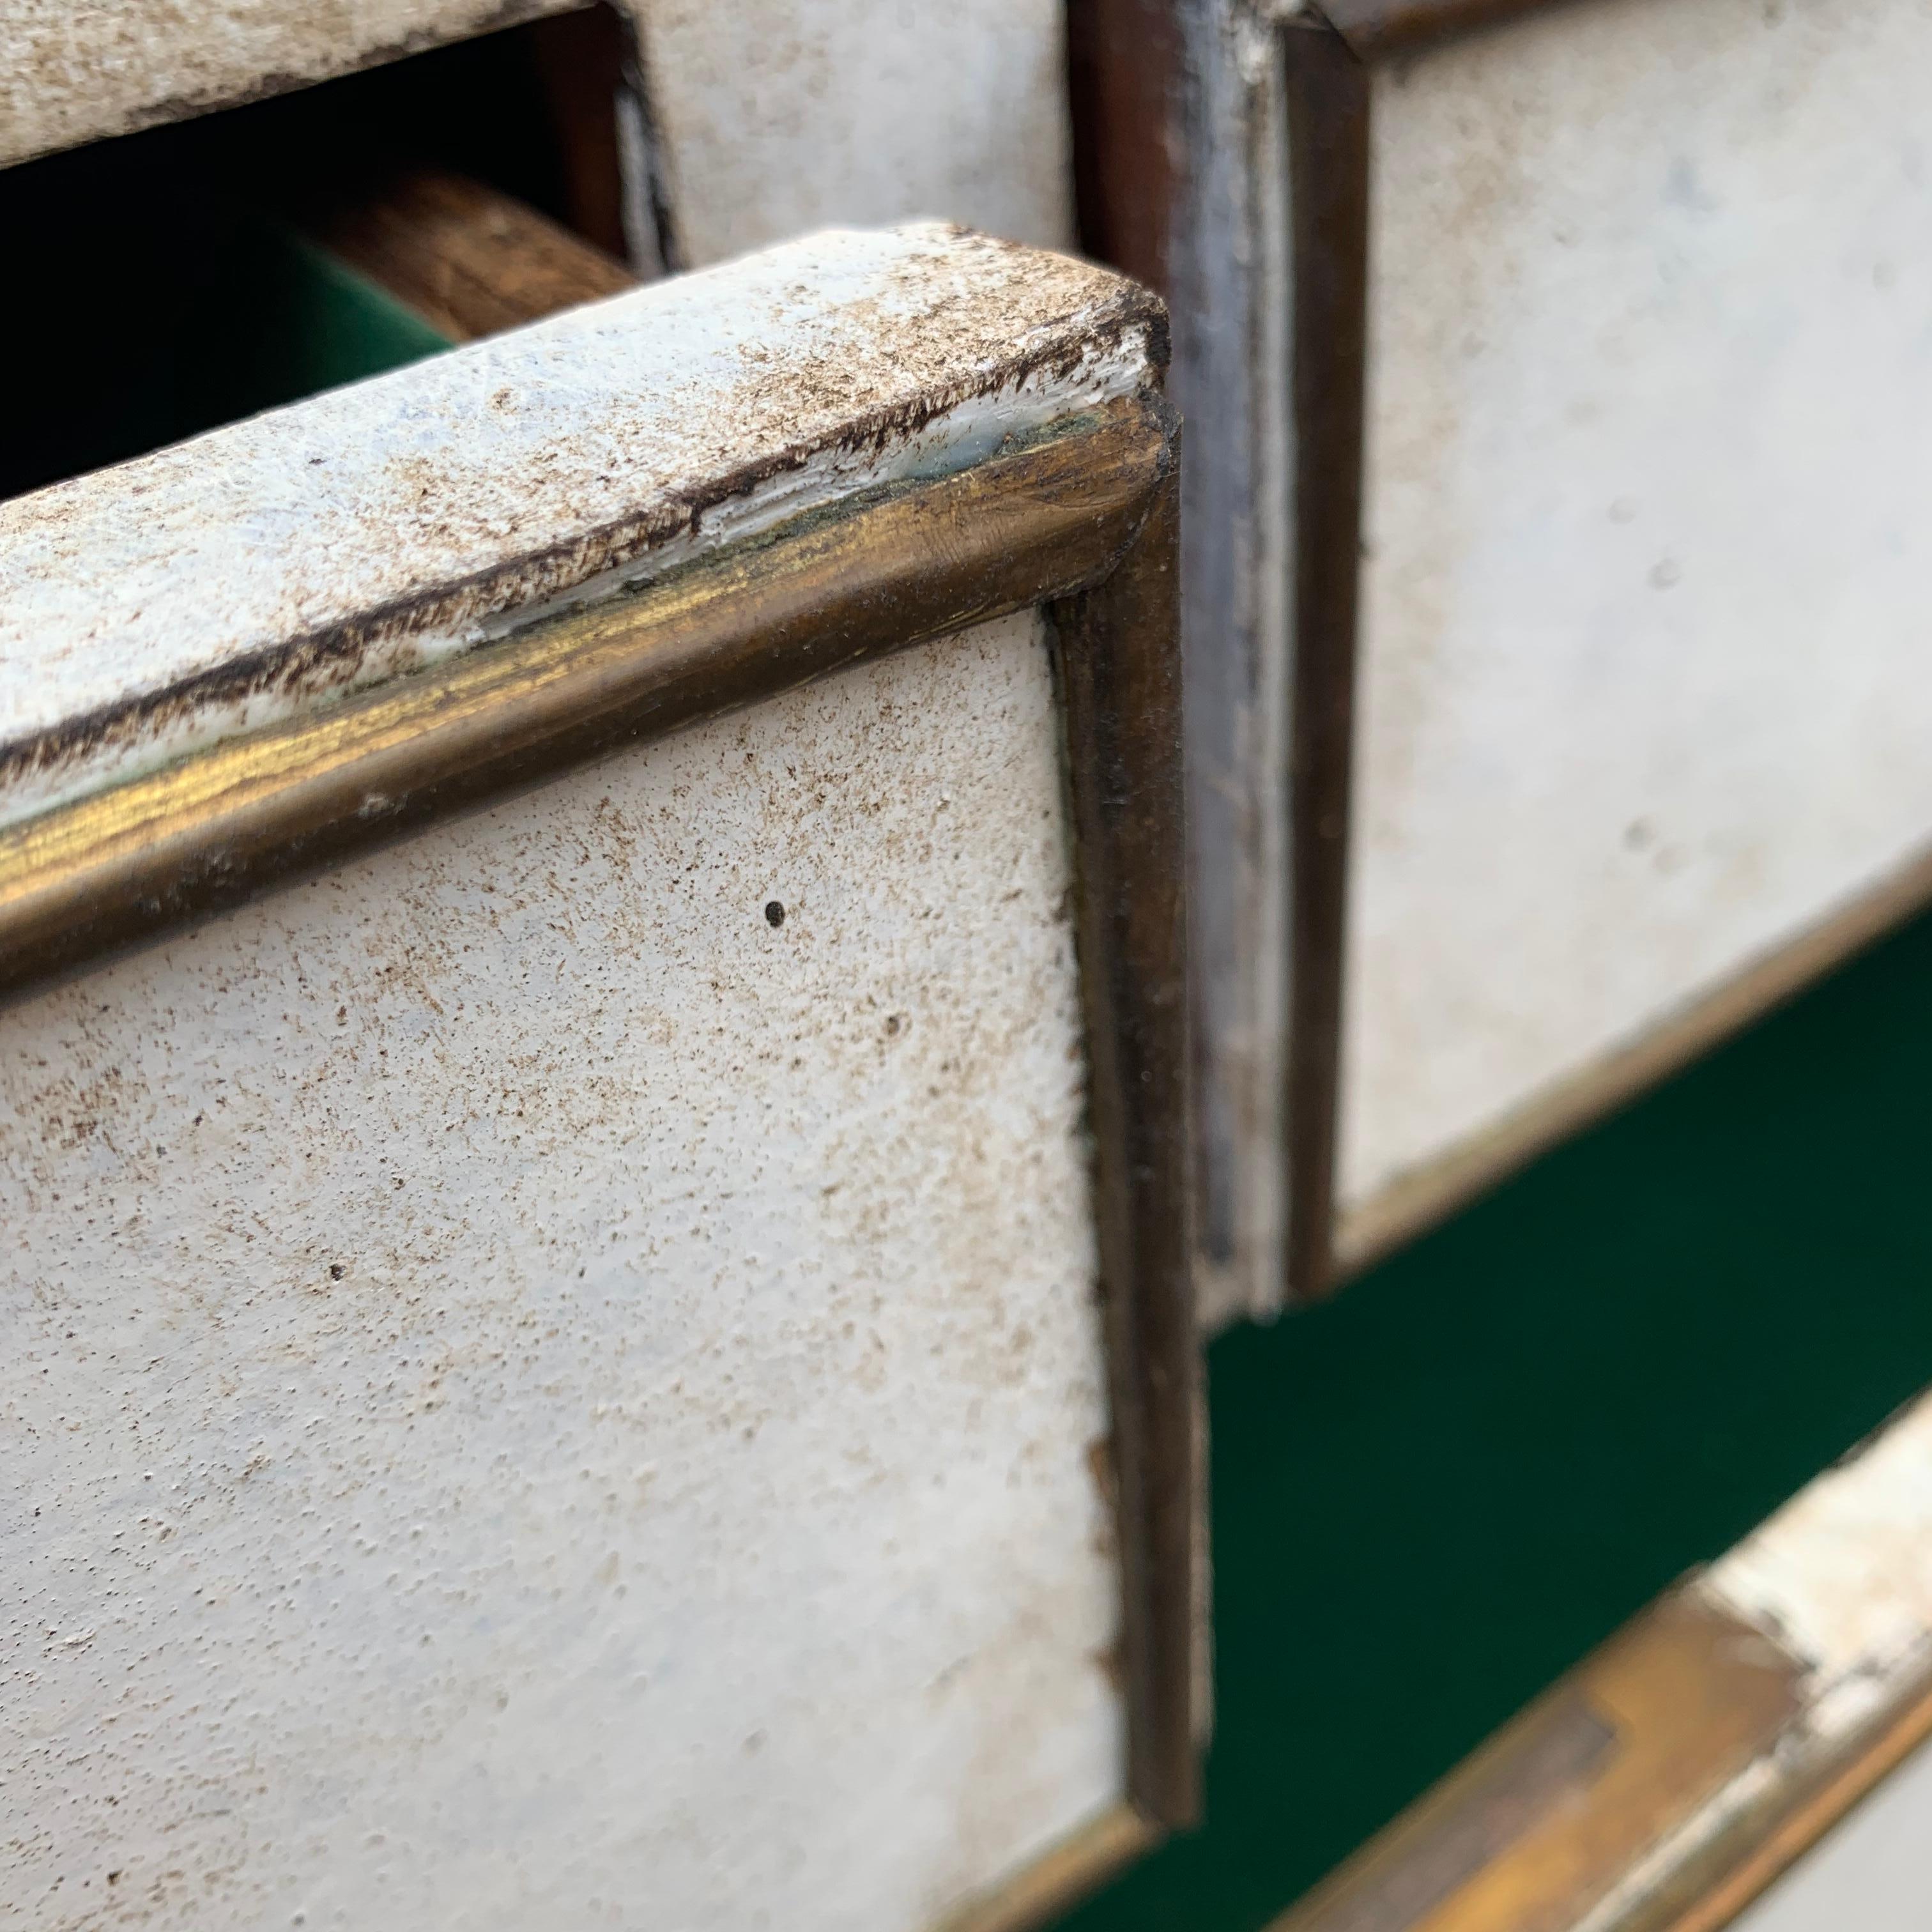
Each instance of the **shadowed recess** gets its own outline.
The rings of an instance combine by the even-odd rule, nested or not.
[[[1252,1932],[1300,1895],[1687,1567],[1717,1556],[1932,1378],[1932,1217],[1924,1212],[1928,1094],[1932,1094],[1932,917],[1916,922],[1652,1094],[1544,1160],[1314,1311],[1225,1334],[1210,1351],[1218,1730],[1207,1774],[1204,1828],[1169,1844],[1062,1922],[1064,1932]]]

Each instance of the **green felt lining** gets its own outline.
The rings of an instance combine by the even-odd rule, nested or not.
[[[447,339],[375,284],[285,226],[263,219],[216,215],[200,224],[184,221],[190,245],[175,248],[149,231],[129,250],[100,250],[55,283],[42,306],[20,320],[23,340],[34,340],[33,388],[16,395],[0,457],[0,496],[11,495],[168,446],[233,420],[420,359],[448,347]]]
[[[1172,1842],[1063,1922],[1066,1932],[1252,1932],[1310,1886],[1558,1675],[1692,1564],[1714,1558],[1932,1379],[1932,1188],[1928,1188],[1928,1096],[1932,1096],[1932,918],[1910,926],[1621,1114],[1558,1150],[1316,1311],[1222,1336],[1210,1352],[1218,1712],[1202,1830]]]

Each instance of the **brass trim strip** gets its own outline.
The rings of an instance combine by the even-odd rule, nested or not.
[[[933,1932],[1031,1932],[1059,1917],[1157,1844],[1162,1834],[1127,1804],[1114,1806],[1037,1858],[1014,1880],[944,1918]]]
[[[1168,460],[1168,435],[1150,404],[1127,403],[1052,439],[938,482],[910,487],[728,551],[653,586],[561,616],[447,663],[284,723],[226,740],[163,770],[117,785],[0,831],[0,988],[22,982],[394,826],[628,739],[650,738],[859,661],[1066,592],[1106,574],[1130,542]]]
[[[1690,1586],[1671,1593],[1612,1639],[1522,1713],[1300,1904],[1274,1923],[1275,1932],[1564,1932],[1640,1858],[1773,1744],[1802,1708],[1802,1667],[1754,1628],[1716,1608]],[[1594,1725],[1608,1741],[1592,1749]]]
[[[1658,1928],[1658,1932],[1720,1932],[1932,1736],[1932,1686],[1928,1686],[1913,1700],[1880,1720],[1874,1733],[1767,1831],[1757,1836],[1748,1852],[1688,1906]]]
[[[1155,492],[1140,538],[1113,574],[1085,595],[1055,607],[1076,858],[1076,931],[1089,1055],[1088,1114],[1100,1147],[1114,1150],[1096,1169],[1101,1294],[1108,1328],[1113,1437],[1126,1612],[1120,1634],[1132,1755],[1128,1794],[1146,1817],[1168,1828],[1191,1825],[1199,1810],[1198,1748],[1205,1734],[1200,1376],[1191,1264],[1191,1132],[1178,605],[1179,477],[1170,472]]]

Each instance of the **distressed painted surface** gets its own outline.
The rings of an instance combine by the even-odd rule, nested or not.
[[[1683,1826],[1661,1840],[1573,1928],[1573,1932],[1616,1932],[1728,1828],[1760,1816],[1759,1807],[1834,1762],[1922,1688],[1932,1666],[1932,1397],[1926,1397],[1846,1462],[1822,1475],[1686,1588],[1705,1596],[1718,1610],[1754,1624],[1802,1666],[1802,1712],[1771,1750],[1756,1757]],[[1783,1932],[1785,1922],[1773,1916],[1757,1932]]]
[[[466,646],[547,600],[598,593],[700,549],[881,482],[963,468],[1001,442],[1148,385],[1156,310],[1120,278],[1069,260],[928,225],[884,232],[829,232],[716,270],[658,284],[0,506],[0,823],[232,731]]]
[[[1818,1688],[1843,1685],[1850,1718],[1867,1714],[1884,1686],[1932,1660],[1932,1400],[1924,1400],[1846,1463],[1820,1478],[1709,1572],[1706,1586],[1742,1613],[1780,1633],[1783,1641],[1818,1673]]]
[[[897,0],[634,0],[649,64],[652,112],[668,169],[672,224],[686,263],[706,263],[830,222],[881,223],[925,216],[956,221],[1016,241],[1058,248],[1072,244],[1073,225],[1060,0],[974,0],[971,6],[910,5]]]
[[[1834,1932],[1837,1928],[1856,1928],[1858,1932],[1922,1932],[1932,1892],[1932,1747],[1922,1748],[1762,1898],[1734,1922],[1736,1932]]]
[[[1932,61],[1932,8],[1909,0],[1580,0],[1388,68],[1377,88],[1364,674],[1346,1030],[1344,1197],[1358,1203],[1632,1039],[1900,866],[1932,832],[1932,680],[1924,675],[1932,537],[1918,508],[1930,492],[1932,164],[1925,147],[1922,79]]]
[[[920,1928],[1118,1796],[1124,1746],[1108,1665],[1119,1586],[1090,1452],[1106,1430],[1054,702],[1035,620],[1022,616],[862,669],[600,764],[263,899],[0,1013],[0,1405],[9,1444],[0,1902],[34,1927],[563,1926]]]
[[[574,0],[0,0],[0,165],[302,85],[567,8]]]

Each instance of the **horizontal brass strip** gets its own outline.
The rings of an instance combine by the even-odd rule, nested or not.
[[[1710,1604],[1693,1587],[1672,1592],[1601,1647],[1271,1928],[1271,1932],[1566,1932],[1635,1864],[1772,1744],[1801,1708],[1801,1668],[1760,1632]]]
[[[532,626],[505,640],[302,718],[220,742],[170,767],[44,814],[0,832],[0,988],[14,986],[182,915],[228,901],[281,872],[624,740],[652,737],[868,658],[1089,586],[1105,577],[1130,543],[1171,460],[1169,424],[1156,403],[1114,404],[1051,439],[991,458],[960,474],[903,488],[804,519],[645,588]]]

